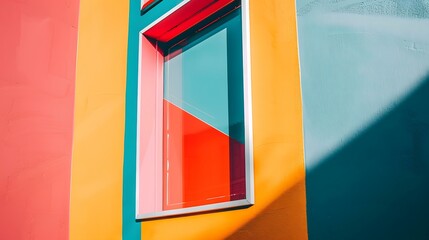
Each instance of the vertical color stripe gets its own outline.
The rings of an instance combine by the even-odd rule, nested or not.
[[[0,10],[0,190],[0,239],[67,239],[69,227],[69,200],[70,166],[72,150],[73,116],[78,9],[78,0],[54,0],[26,1],[2,0]]]
[[[76,89],[74,145],[72,167],[71,202],[70,217],[70,239],[120,239],[122,231],[122,180],[123,158],[124,124],[124,109],[126,66],[127,32],[128,20],[128,3],[123,1],[82,0],[80,7],[78,52]]]
[[[429,239],[428,219],[429,211],[429,63],[429,1],[321,1],[315,4],[305,0],[297,0],[301,68],[305,133],[308,230],[310,239],[367,239]]]

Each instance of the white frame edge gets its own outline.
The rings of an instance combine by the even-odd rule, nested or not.
[[[140,183],[140,176],[139,172],[140,168],[140,138],[141,106],[141,69],[142,53],[141,55],[142,49],[142,40],[141,33],[139,33],[138,62],[138,77],[137,86],[138,90],[137,103],[137,120],[136,125],[137,123],[136,131],[137,129],[136,140],[136,193],[136,204],[135,215],[138,216],[139,206],[139,199],[140,193],[139,195]]]
[[[242,31],[243,53],[243,76],[244,98],[244,106],[245,128],[245,163],[246,171],[245,169],[246,177],[246,198],[252,206],[255,202],[254,191],[254,173],[253,150],[253,120],[252,109],[251,66],[250,34],[250,23],[249,0],[241,0],[242,22]]]

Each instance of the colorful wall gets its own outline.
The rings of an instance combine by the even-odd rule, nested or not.
[[[0,182],[0,239],[67,239],[69,227],[70,169],[72,154],[74,99],[75,94],[77,34],[79,5],[77,1],[51,1],[47,0],[35,1],[21,1],[3,0],[0,9]]]
[[[429,112],[427,107],[429,92],[429,2],[416,0],[402,1],[313,1],[297,0],[297,8],[305,141],[308,234],[310,239],[427,239],[429,235],[428,223],[429,177]]]
[[[5,0],[0,12],[0,100],[0,239],[7,239],[341,239],[427,239],[429,207],[424,204],[428,201],[429,113],[426,104],[429,93],[429,4],[426,0],[394,1],[368,1],[250,0],[250,27],[255,177],[255,206],[245,209],[141,221],[135,221],[135,172],[138,54],[138,34],[141,29],[178,4],[181,0],[164,0],[142,16],[139,1],[64,0],[39,2]]]

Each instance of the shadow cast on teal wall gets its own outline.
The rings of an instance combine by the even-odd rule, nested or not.
[[[429,75],[427,75],[416,89],[412,92],[398,105],[344,146],[330,155],[312,170],[308,171],[306,180],[307,192],[307,206],[309,239],[429,239],[429,102]]]
[[[304,125],[308,235],[312,239],[429,239],[429,160],[429,2],[420,0],[400,1],[388,0],[366,1],[353,0],[341,1],[326,1],[296,0],[297,8]]]

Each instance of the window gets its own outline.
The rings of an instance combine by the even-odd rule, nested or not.
[[[250,86],[246,37],[246,18],[242,17],[245,8],[240,1],[228,0],[201,0],[197,1],[184,1],[171,11],[140,32],[139,113],[137,151],[137,218],[142,219],[252,205],[253,201],[253,182]]]

